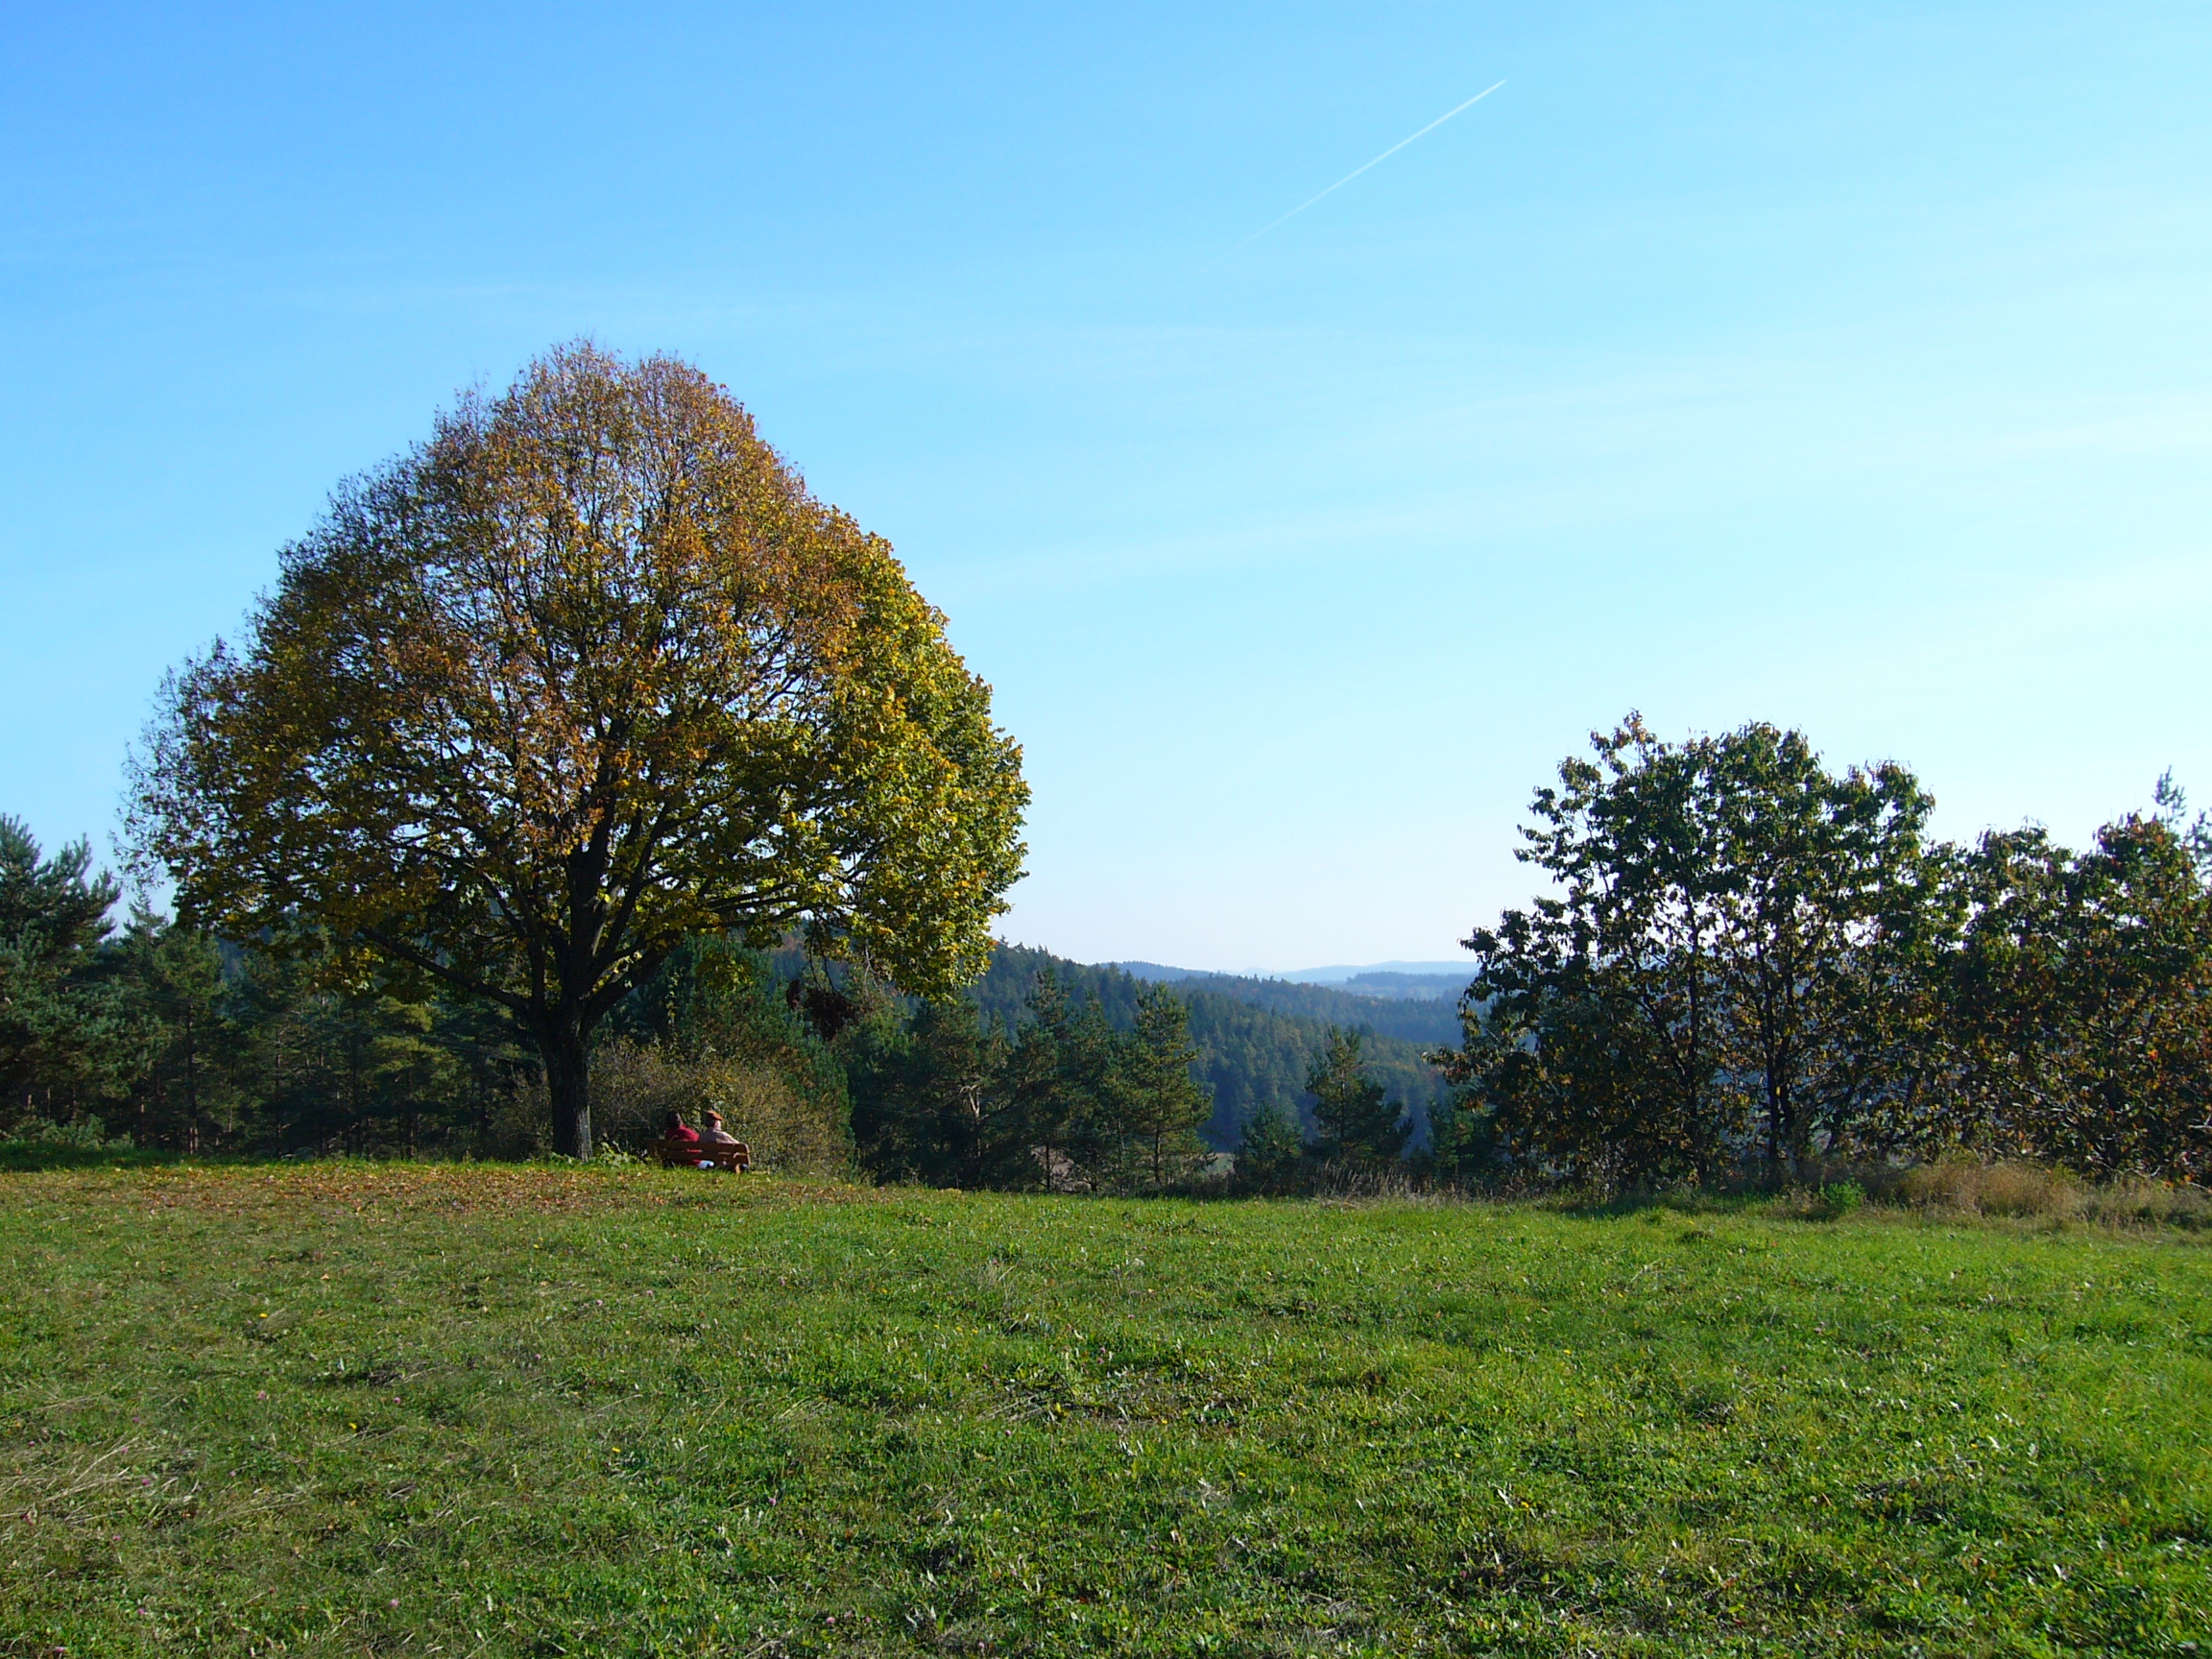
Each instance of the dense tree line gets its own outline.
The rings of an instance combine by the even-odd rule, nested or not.
[[[126,1135],[137,1142],[190,1151],[516,1151],[516,1094],[528,1068],[513,1028],[474,1001],[408,997],[349,981],[303,939],[269,940],[248,949],[135,909],[119,929],[109,920],[119,893],[110,878],[89,875],[89,851],[80,842],[46,858],[19,822],[0,817],[0,1127]]]
[[[1272,1104],[1298,1118],[1308,1134],[1320,1133],[1307,1081],[1309,1070],[1325,1049],[1332,1027],[1361,1033],[1364,1064],[1410,1118],[1417,1142],[1425,1134],[1431,1106],[1443,1096],[1441,1081],[1426,1051],[1450,1034],[1436,1035],[1432,1017],[1416,1026],[1424,1040],[1411,1042],[1384,1020],[1393,1005],[1327,990],[1241,977],[1200,975],[1169,985],[1189,1009],[1190,1032],[1197,1051],[1196,1075],[1212,1094],[1214,1105],[1202,1133],[1215,1149],[1235,1148],[1254,1117]],[[1069,996],[1079,1003],[1095,999],[1116,1029],[1129,1030],[1145,982],[1116,967],[1075,964],[1037,949],[1000,945],[969,995],[988,1015],[1002,1022],[1020,1017],[1037,974],[1049,970]],[[1276,987],[1320,994],[1295,1008],[1264,998],[1247,1000],[1247,993]]]
[[[530,1035],[502,1010],[479,999],[361,981],[346,958],[304,933],[236,944],[136,908],[116,927],[117,885],[91,869],[82,842],[45,857],[20,822],[0,821],[0,1134],[115,1138],[192,1153],[526,1156],[548,1148],[554,1125]],[[614,1008],[602,1034],[604,1141],[634,1145],[657,1132],[660,1111],[725,1102],[775,1154],[803,1166],[842,1169],[850,1163],[842,1066],[791,998],[770,957],[719,938],[686,942],[645,985]]]
[[[529,1033],[481,999],[405,996],[350,978],[348,959],[303,935],[237,945],[139,910],[116,928],[117,885],[93,872],[83,843],[45,857],[20,823],[0,820],[0,1130],[71,1134],[194,1152],[527,1155],[550,1144],[550,1114]],[[1186,1178],[1211,1156],[1198,1133],[1213,1112],[1180,998],[1122,980],[1118,1028],[1094,996],[1074,1005],[1045,960],[1003,964],[992,991],[1026,969],[1027,989],[1012,1010],[998,997],[918,1002],[789,950],[763,953],[721,935],[691,939],[611,1013],[597,1040],[597,1119],[606,1143],[636,1146],[656,1135],[662,1112],[717,1106],[772,1166],[844,1170],[858,1159],[881,1178],[1083,1190],[1154,1189]]]
[[[2139,1171],[2200,1179],[2212,1171],[2212,920],[2205,825],[2186,822],[2180,794],[2162,781],[2158,813],[2107,824],[2088,850],[2066,850],[2038,829],[1990,833],[1963,848],[1929,837],[1929,795],[1895,763],[1830,773],[1801,733],[1761,726],[1669,744],[1633,717],[1537,793],[1522,856],[1551,878],[1552,891],[1468,938],[1477,969],[1463,1006],[1464,1043],[1437,1056],[1455,1085],[1459,1110],[1438,1136],[1439,1155],[1471,1169],[1505,1166],[1595,1181],[1709,1178],[1750,1163],[1786,1177],[1818,1158],[1932,1156],[1953,1149],[2049,1159],[2097,1175]]]
[[[1632,718],[1537,794],[1525,854],[1551,890],[1475,933],[1460,1045],[1421,1059],[1401,1040],[1244,1002],[1203,980],[1166,986],[1003,945],[965,995],[919,999],[790,941],[769,952],[726,932],[691,935],[611,1008],[593,1041],[600,1142],[639,1145],[666,1109],[717,1105],[774,1165],[980,1186],[1134,1191],[1176,1185],[1232,1147],[1248,1185],[1295,1187],[1324,1165],[1415,1156],[1447,1172],[1615,1183],[1734,1177],[1748,1167],[1786,1180],[1834,1159],[1930,1158],[1953,1151],[2050,1160],[2088,1173],[2212,1177],[2212,835],[2163,781],[2154,812],[2119,818],[2078,851],[2031,827],[1954,846],[1929,834],[1930,797],[1902,766],[1828,770],[1802,734],[1761,725],[1670,744]],[[539,1046],[507,1009],[420,976],[374,973],[303,923],[228,939],[134,908],[79,843],[45,856],[20,823],[0,822],[0,1132],[114,1134],[184,1151],[527,1154],[552,1145],[554,1123]],[[1439,1072],[1452,1090],[1447,1110],[1426,1109]]]
[[[1364,988],[1358,979],[1336,986],[1247,975],[1202,973],[1176,975],[1139,973],[1139,978],[1167,981],[1187,999],[1198,996],[1219,997],[1328,1026],[1353,1027],[1424,1050],[1454,1041],[1457,1035],[1456,998],[1465,980],[1453,981],[1446,995],[1433,995],[1433,986],[1422,986],[1423,995],[1405,995],[1399,988],[1413,982],[1412,976],[1398,974],[1362,975],[1374,988]]]
[[[1265,1104],[1245,1124],[1233,1167],[1238,1188],[1254,1191],[1292,1191],[1307,1189],[1325,1175],[1371,1171],[1393,1164],[1409,1151],[1418,1129],[1427,1126],[1410,1118],[1373,1070],[1365,1050],[1368,1038],[1360,1031],[1329,1028],[1303,1079],[1315,1133],[1309,1138],[1294,1112],[1278,1101]],[[1449,1136],[1455,1127],[1448,1118],[1441,1126]],[[1425,1164],[1432,1157],[1425,1148],[1419,1154]]]
[[[595,1040],[595,1113],[602,1144],[635,1148],[656,1136],[663,1113],[717,1106],[767,1165],[971,1185],[1134,1190],[1184,1181],[1264,1108],[1285,1116],[1300,1141],[1300,1095],[1329,1033],[1219,998],[1193,1008],[1171,990],[1002,946],[985,978],[960,998],[919,1000],[793,946],[762,952],[722,934],[688,940],[609,1015]],[[138,909],[114,926],[119,892],[79,843],[45,857],[20,823],[0,822],[0,1133],[110,1137],[194,1153],[526,1156],[552,1146],[551,1111],[530,1034],[496,1005],[414,983],[362,978],[356,963],[305,932],[231,942]],[[1219,1113],[1214,1078],[1227,1078],[1242,1110]],[[1323,1139],[1330,1131],[1308,1094],[1305,1117]]]
[[[1411,1091],[1397,1089],[1396,1066],[1377,1063],[1373,1034],[1288,1017],[1187,985],[1139,981],[1115,967],[1084,967],[1031,949],[1000,946],[986,975],[958,1002],[879,1003],[840,1046],[849,1065],[854,1143],[862,1165],[882,1178],[1058,1190],[1145,1191],[1182,1184],[1214,1166],[1213,1152],[1235,1149],[1238,1177],[1246,1188],[1292,1190],[1332,1165],[1382,1163],[1397,1158],[1428,1126],[1420,1104],[1437,1078],[1423,1063]]]
[[[1004,1019],[968,999],[930,1002],[864,1024],[850,1049],[854,1138],[863,1165],[879,1177],[961,1186],[1071,1190],[1155,1190],[1186,1180],[1207,1165],[1211,1152],[1199,1133],[1214,1109],[1210,1094],[1192,1075],[1196,1059],[1184,1001],[1163,986],[1138,990],[1126,1030],[1118,1029],[1096,997],[1077,1004],[1049,966],[1036,972],[1018,1018]]]

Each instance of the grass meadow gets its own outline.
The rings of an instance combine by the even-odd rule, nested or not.
[[[2183,1654],[2212,1644],[2212,1252],[2176,1230],[1940,1221],[1875,1209],[1830,1220],[1711,1207],[1585,1214],[1484,1203],[1111,1201],[866,1189],[633,1169],[349,1165],[102,1166],[0,1174],[0,1654]]]

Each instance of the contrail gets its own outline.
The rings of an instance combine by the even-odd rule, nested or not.
[[[1473,96],[1410,135],[1395,144],[1315,195],[1256,231],[1199,269],[1199,275],[1246,247],[1375,166],[1447,122],[1465,109],[1502,87],[1506,83],[1502,80]]]

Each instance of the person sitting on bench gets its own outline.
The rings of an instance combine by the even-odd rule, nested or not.
[[[671,1142],[700,1142],[703,1139],[698,1131],[685,1123],[680,1112],[672,1110],[665,1115],[662,1139]]]
[[[717,1110],[708,1109],[702,1115],[703,1122],[697,1136],[702,1143],[713,1145],[732,1145],[738,1144],[736,1138],[726,1131],[722,1115]]]

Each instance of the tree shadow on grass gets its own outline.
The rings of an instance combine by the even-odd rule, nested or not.
[[[1719,1192],[1679,1189],[1622,1192],[1602,1195],[1563,1192],[1541,1202],[1541,1207],[1562,1214],[1584,1219],[1618,1219],[1657,1213],[1699,1216],[1756,1214],[1772,1200],[1769,1192]]]
[[[99,1168],[139,1168],[171,1166],[184,1161],[183,1153],[132,1147],[105,1148],[41,1141],[0,1141],[0,1173]],[[210,1161],[204,1158],[193,1161],[203,1163]]]

